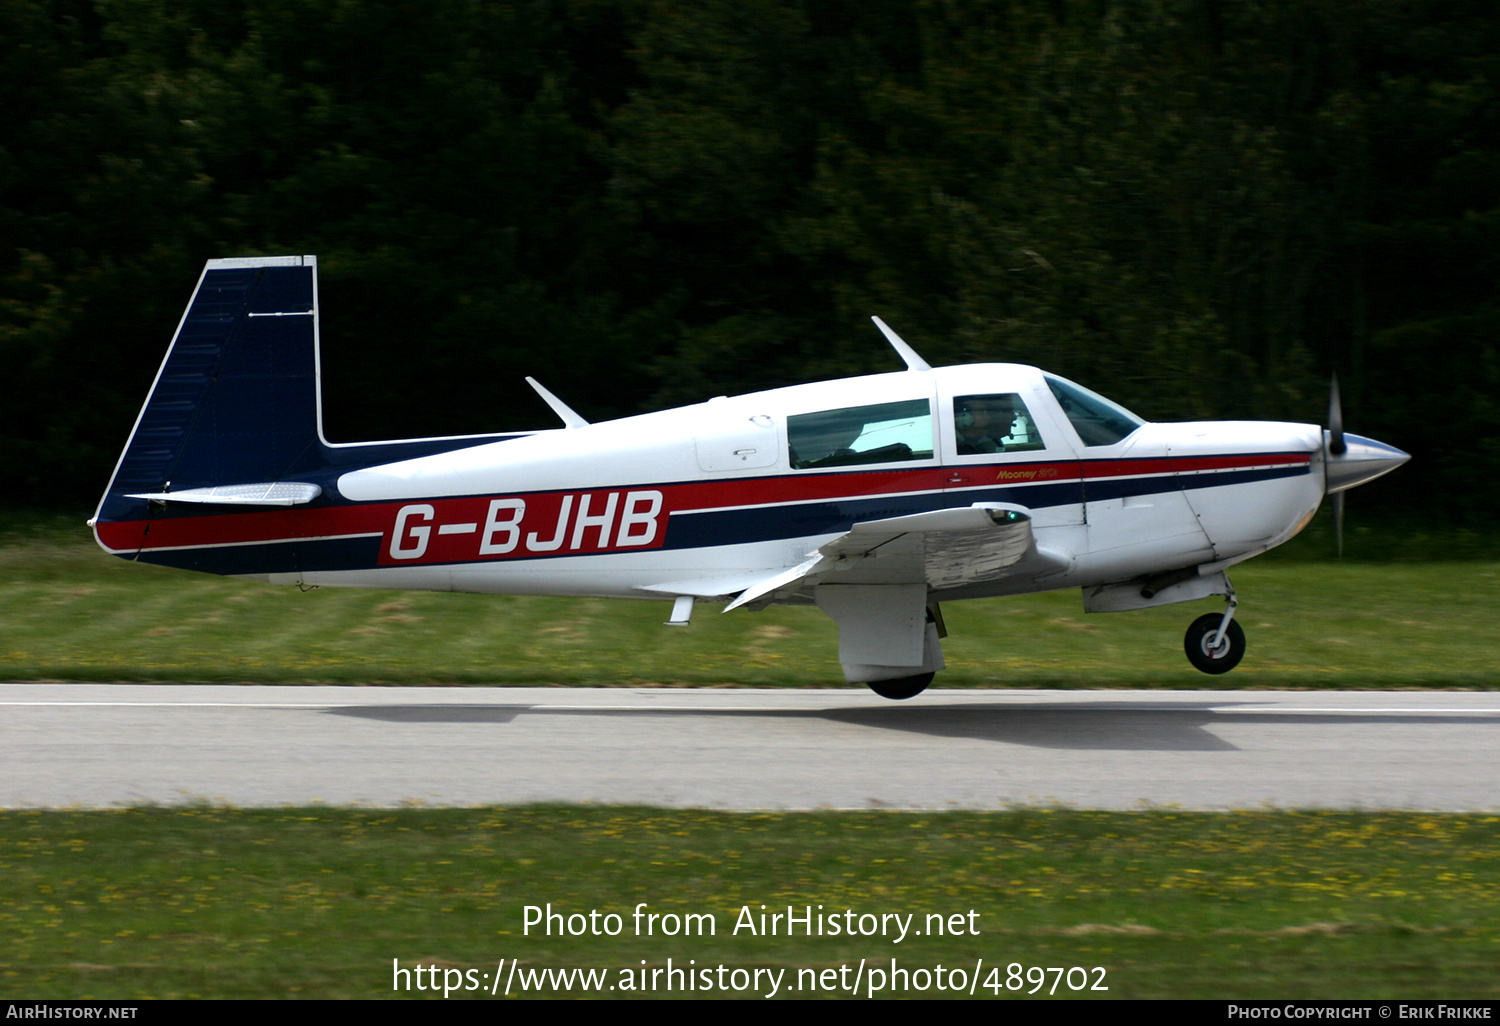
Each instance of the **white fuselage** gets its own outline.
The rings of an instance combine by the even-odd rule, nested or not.
[[[1038,371],[1026,366],[995,364],[895,373],[785,388],[577,428],[546,432],[346,473],[336,480],[339,495],[367,511],[362,529],[381,528],[380,566],[269,576],[277,582],[522,594],[661,597],[671,592],[730,595],[766,575],[793,566],[854,521],[996,499],[1029,508],[1038,545],[1067,556],[1066,569],[961,588],[933,598],[960,598],[1099,584],[1196,565],[1227,566],[1284,542],[1305,524],[1321,501],[1320,429],[1311,425],[1254,422],[1146,424],[1112,444],[1086,446]],[[788,420],[822,411],[915,400],[931,403],[931,448],[904,460],[835,467],[795,467]],[[1025,451],[965,454],[954,414],[957,396],[997,392],[1023,398],[1035,444]]]

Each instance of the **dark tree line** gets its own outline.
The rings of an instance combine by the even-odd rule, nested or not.
[[[867,321],[878,312],[933,362],[1000,360],[1037,363],[1081,380],[1156,420],[1231,416],[1321,421],[1331,370],[1343,378],[1347,424],[1415,453],[1383,499],[1444,520],[1491,523],[1500,474],[1500,99],[1500,21],[1490,0],[432,0],[0,0],[0,457],[13,504],[85,503],[100,491],[204,259],[253,253],[317,253],[321,264],[328,432],[349,439],[550,426],[551,416],[520,380],[530,373],[596,419],[776,384],[899,367]]]

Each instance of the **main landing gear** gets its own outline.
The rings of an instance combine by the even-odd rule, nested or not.
[[[1223,674],[1237,666],[1243,657],[1246,649],[1244,630],[1232,619],[1238,603],[1231,585],[1226,595],[1227,607],[1223,614],[1206,614],[1193,621],[1186,633],[1184,646],[1187,657],[1194,667],[1207,674]]]
[[[905,677],[867,682],[868,686],[878,695],[887,699],[900,700],[914,697],[924,691],[935,677],[935,673],[929,672]]]

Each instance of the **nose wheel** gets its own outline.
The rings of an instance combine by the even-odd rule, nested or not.
[[[1226,673],[1239,664],[1246,650],[1244,630],[1232,619],[1238,603],[1232,585],[1227,594],[1227,608],[1223,614],[1206,614],[1193,621],[1186,633],[1184,645],[1187,657],[1194,667],[1204,673],[1216,675]]]
[[[1187,657],[1196,669],[1209,674],[1223,674],[1234,668],[1241,660],[1245,652],[1246,644],[1244,632],[1237,622],[1231,621],[1227,629],[1221,632],[1219,628],[1222,618],[1221,614],[1206,614],[1193,622],[1188,629],[1185,638],[1185,649]]]

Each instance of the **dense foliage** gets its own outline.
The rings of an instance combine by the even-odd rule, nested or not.
[[[1155,419],[1235,417],[1323,420],[1329,372],[1341,372],[1348,427],[1410,449],[1417,458],[1383,494],[1443,517],[1488,523],[1500,486],[1500,267],[1500,20],[1491,0],[520,0],[0,0],[0,357],[5,368],[0,460],[15,502],[84,501],[100,490],[205,258],[300,251],[320,256],[329,435],[349,439],[549,426],[551,417],[520,380],[530,372],[593,418],[766,386],[898,366],[866,318],[881,314],[933,362],[1008,360],[1037,363],[1077,378]]]

